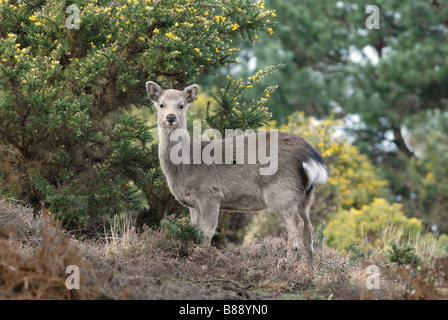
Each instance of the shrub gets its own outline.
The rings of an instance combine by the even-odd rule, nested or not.
[[[361,244],[357,245],[356,245],[352,243],[346,247],[346,251],[349,253],[351,262],[356,262],[361,259],[365,257],[366,253],[361,250]]]
[[[322,154],[329,168],[329,178],[328,183],[318,186],[315,193],[315,199],[310,210],[310,217],[314,225],[322,223],[330,214],[339,210],[360,209],[366,204],[370,203],[377,197],[386,196],[388,181],[379,179],[379,173],[366,156],[360,153],[356,146],[351,146],[346,137],[335,133],[341,126],[343,122],[335,120],[333,116],[323,120],[318,120],[312,116],[306,117],[303,112],[296,112],[289,116],[286,123],[279,125],[273,120],[267,128],[276,128],[284,132],[290,132],[300,135]],[[281,221],[274,214],[262,212],[257,214],[250,227],[252,233],[258,233],[264,236],[278,234],[282,231]]]
[[[204,242],[205,236],[203,232],[197,226],[193,225],[188,217],[183,218],[162,220],[161,227],[167,231],[173,239],[178,240],[185,242],[191,242],[196,244],[200,244]]]
[[[439,249],[443,255],[448,256],[448,235],[444,234],[441,234],[438,238],[438,243]]]
[[[313,235],[313,245],[314,249],[316,249],[320,248],[325,245],[325,236],[324,231],[326,227],[326,226],[325,222],[324,222],[320,224],[317,229]]]
[[[146,96],[144,84],[149,79],[158,81],[165,87],[183,88],[200,75],[209,74],[230,63],[235,63],[238,52],[232,41],[240,38],[252,43],[258,33],[272,33],[271,11],[265,9],[261,2],[242,0],[227,1],[217,0],[206,1],[188,0],[145,1],[141,0],[111,2],[107,5],[94,1],[80,0],[75,2],[80,11],[79,29],[67,29],[66,22],[71,16],[65,12],[71,1],[23,1],[14,5],[7,1],[0,1],[0,58],[0,177],[8,180],[8,187],[0,186],[2,195],[15,195],[39,208],[42,201],[69,230],[83,228],[103,214],[115,215],[124,211],[136,213],[147,203],[150,214],[159,218],[167,212],[183,211],[169,192],[158,162],[157,150],[149,126],[129,111],[152,104]]]
[[[243,99],[243,93],[247,90],[253,87],[253,84],[258,82],[269,74],[276,71],[285,65],[270,66],[257,71],[255,75],[247,78],[247,80],[239,79],[233,79],[229,76],[229,80],[226,87],[211,93],[211,99],[208,100],[205,119],[208,126],[217,129],[224,138],[226,129],[240,129],[244,131],[251,129],[255,130],[270,123],[271,114],[268,110],[266,104],[270,95],[276,90],[277,86],[271,86],[264,89],[263,96],[256,101],[249,103],[244,102],[240,103]],[[212,99],[215,107],[211,111]]]
[[[408,265],[416,267],[419,263],[419,259],[417,255],[415,254],[416,250],[415,248],[407,244],[404,244],[403,247],[398,247],[397,244],[393,243],[390,249],[387,250],[387,256],[389,260],[389,261],[397,263],[400,265]]]
[[[403,229],[402,239],[415,231],[421,232],[421,220],[414,218],[408,219],[401,210],[401,205],[397,203],[389,204],[385,199],[375,198],[373,202],[369,205],[365,205],[360,209],[351,208],[350,210],[341,209],[335,214],[329,217],[327,232],[327,245],[338,250],[343,250],[350,243],[359,243],[366,239],[372,244],[381,245],[382,231],[388,226],[392,226]]]
[[[331,116],[321,121],[311,116],[307,117],[303,112],[296,112],[288,117],[287,123],[280,125],[278,130],[299,134],[320,152],[329,168],[329,176],[328,183],[318,187],[315,200],[311,210],[311,217],[317,221],[323,219],[328,213],[336,211],[340,208],[347,209],[354,208],[359,209],[364,205],[371,202],[376,197],[386,196],[388,182],[379,178],[379,171],[371,164],[366,155],[360,153],[357,147],[350,144],[346,136],[338,134],[336,130],[340,130],[343,123]]]

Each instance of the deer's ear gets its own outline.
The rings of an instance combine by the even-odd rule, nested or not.
[[[189,104],[190,103],[191,103],[196,99],[199,88],[198,85],[194,84],[189,86],[183,90],[183,95]]]
[[[157,102],[160,96],[163,92],[162,88],[157,84],[155,82],[149,81],[146,84],[146,88],[148,95],[152,101]]]

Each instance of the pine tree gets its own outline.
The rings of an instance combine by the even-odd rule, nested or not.
[[[448,53],[446,18],[448,14],[448,6],[441,1],[423,0],[385,0],[378,3],[379,29],[366,27],[366,22],[372,15],[371,10],[366,10],[369,3],[362,0],[347,1],[331,0],[321,1],[303,0],[296,2],[285,0],[269,0],[266,5],[276,9],[278,24],[275,29],[275,37],[262,37],[255,47],[253,54],[257,59],[257,67],[284,62],[287,67],[274,75],[270,80],[279,85],[278,93],[273,97],[271,110],[278,121],[285,122],[287,114],[296,109],[321,117],[334,112],[350,124],[355,113],[361,121],[353,126],[351,132],[359,149],[368,156],[375,165],[382,168],[382,177],[389,179],[392,192],[390,200],[403,202],[405,211],[408,215],[421,217],[426,223],[446,224],[448,171],[448,129],[446,122],[448,111],[448,71],[446,60]]]

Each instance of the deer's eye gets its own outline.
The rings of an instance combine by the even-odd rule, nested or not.
[[[165,106],[162,104],[160,104],[160,108],[163,108]]]
[[[180,105],[180,109],[183,109],[184,107],[184,105]]]

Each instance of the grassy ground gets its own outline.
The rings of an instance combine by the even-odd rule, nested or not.
[[[145,230],[139,232],[129,224],[123,224],[117,229],[112,228],[109,236],[98,240],[84,240],[76,239],[56,226],[55,222],[41,217],[33,218],[32,210],[12,201],[1,200],[0,208],[0,299],[313,299],[448,299],[448,258],[435,260],[423,267],[411,269],[389,262],[382,254],[364,260],[345,254],[335,252],[324,246],[316,248],[314,273],[308,271],[302,258],[295,264],[287,264],[285,238],[257,239],[241,248],[220,250],[172,239],[165,230]],[[66,268],[69,264],[79,266],[81,278],[79,290],[70,290],[65,286],[67,277]],[[365,271],[371,264],[379,267],[379,289],[367,289],[366,280],[371,275]]]

